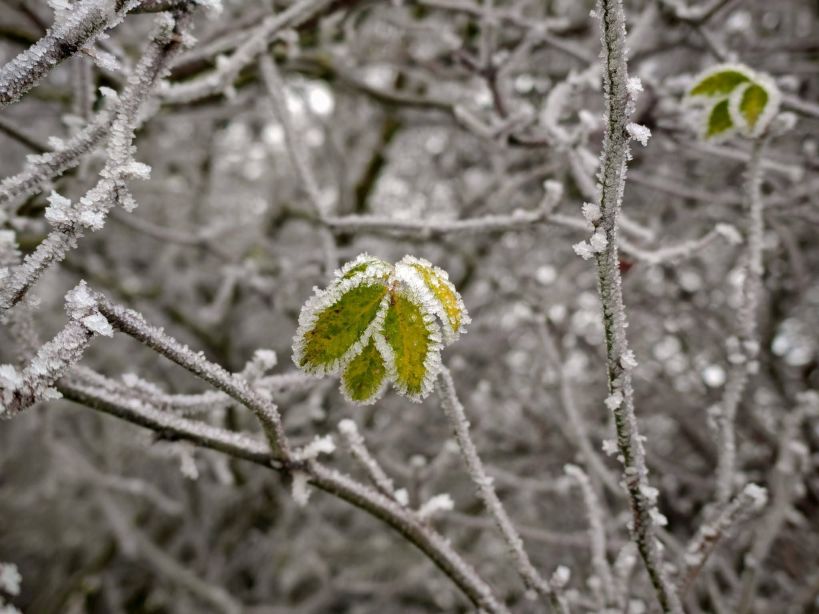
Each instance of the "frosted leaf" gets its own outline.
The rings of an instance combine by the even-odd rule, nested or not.
[[[418,512],[418,516],[423,520],[427,520],[433,516],[441,512],[450,511],[454,508],[454,502],[449,494],[443,493],[445,494],[439,494],[432,497],[422,505]]]
[[[470,321],[469,317],[460,295],[450,281],[446,272],[426,260],[406,255],[396,266],[395,273],[396,278],[411,289],[429,311],[437,317],[442,327],[445,341],[449,343],[457,339],[459,335]]]
[[[112,337],[114,332],[113,328],[108,321],[103,315],[96,313],[82,318],[82,324],[89,330],[94,333],[108,337]]]
[[[302,309],[293,348],[293,361],[307,372],[319,375],[342,372],[341,389],[346,399],[359,404],[371,403],[378,399],[389,381],[398,391],[412,400],[419,401],[428,395],[440,368],[442,343],[441,324],[447,341],[452,341],[469,321],[463,302],[444,271],[423,260],[407,256],[395,266],[367,254],[363,254],[338,270],[327,290],[317,290]]]
[[[383,279],[375,278],[365,272],[342,280],[323,291],[319,291],[303,306],[299,319],[299,325],[293,345],[293,359],[295,364],[309,373],[320,375],[336,373],[363,350],[372,335],[382,324],[389,304],[390,296]]]
[[[620,391],[616,391],[609,395],[605,400],[605,404],[608,409],[612,411],[620,407],[623,401],[623,396]]]
[[[632,139],[640,143],[644,146],[647,146],[648,141],[651,136],[651,132],[649,128],[639,124],[632,122],[626,125],[626,129]]]

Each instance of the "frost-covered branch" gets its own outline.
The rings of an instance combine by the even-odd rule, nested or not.
[[[322,193],[309,161],[308,153],[303,143],[303,138],[298,135],[293,124],[293,118],[288,107],[284,83],[274,62],[267,53],[260,56],[259,64],[262,80],[265,86],[274,112],[282,127],[290,161],[311,204],[315,214],[322,218],[331,210]],[[337,266],[336,246],[334,237],[328,229],[322,229],[321,234],[322,246],[325,257],[325,275],[330,276]]]
[[[65,374],[67,370],[80,360],[95,335],[111,336],[113,332],[108,322],[99,312],[84,283],[82,283],[66,295],[66,311],[70,319],[69,323],[51,340],[40,347],[36,354],[25,368],[19,371],[13,365],[0,365],[0,416],[5,418],[12,417],[39,400],[59,398],[59,394],[53,387],[57,380]]]
[[[454,383],[447,367],[442,367],[439,377],[439,391],[442,405],[459,446],[468,472],[487,511],[493,518],[510,551],[517,570],[528,589],[533,590],[547,598],[555,612],[565,612],[566,608],[562,600],[548,581],[535,568],[526,552],[523,541],[508,515],[495,490],[492,479],[486,472],[469,432],[470,425],[456,392]]]
[[[731,367],[722,400],[716,410],[720,441],[717,471],[717,502],[724,505],[733,494],[735,486],[736,462],[736,434],[735,430],[736,414],[751,375],[758,370],[759,342],[757,336],[757,321],[764,269],[763,259],[764,203],[761,192],[762,175],[761,162],[765,139],[758,139],[754,144],[753,153],[748,165],[745,182],[745,195],[748,214],[747,231],[747,252],[741,291],[742,301],[738,315],[738,338],[729,339]]]
[[[686,548],[685,557],[685,568],[681,575],[682,579],[679,583],[680,596],[684,595],[696,579],[713,551],[721,540],[738,526],[757,513],[767,504],[767,490],[755,484],[747,484],[739,494],[726,505],[713,520],[703,523]]]
[[[596,221],[595,237],[602,231],[595,257],[597,263],[600,299],[602,304],[606,346],[609,395],[605,403],[613,413],[620,456],[624,469],[624,479],[632,510],[631,532],[640,552],[662,608],[666,612],[681,613],[682,609],[674,587],[668,579],[656,534],[658,512],[656,506],[657,491],[649,485],[643,443],[635,416],[631,371],[636,362],[628,344],[626,332],[627,323],[621,287],[617,235],[617,221],[622,203],[626,164],[629,154],[629,136],[627,129],[635,88],[630,87],[625,50],[625,18],[622,0],[599,0],[597,10],[602,32],[603,85],[605,100],[605,128],[599,175],[599,217],[590,208],[587,217]]]
[[[783,419],[776,464],[770,477],[771,503],[756,532],[750,551],[744,556],[744,567],[739,602],[736,610],[737,614],[745,614],[751,610],[756,591],[761,568],[784,524],[791,509],[793,500],[800,483],[798,478],[807,466],[810,451],[799,436],[799,429],[806,416],[816,416],[819,411],[819,395],[814,391],[801,393],[797,406]]]
[[[264,398],[254,391],[242,377],[230,373],[218,365],[209,361],[200,353],[195,353],[186,346],[165,334],[162,329],[149,325],[139,313],[112,303],[101,294],[94,292],[93,296],[100,312],[109,320],[112,326],[146,345],[227,394],[253,411],[262,425],[272,449],[286,462],[292,457],[279,413],[274,403]]]
[[[589,539],[591,552],[592,564],[597,580],[600,586],[601,600],[604,607],[617,606],[618,592],[613,582],[612,571],[607,558],[606,535],[603,517],[603,508],[591,482],[588,476],[579,466],[569,464],[565,466],[565,472],[576,481],[581,490],[589,522]]]
[[[108,103],[105,109],[99,112],[94,119],[75,135],[65,142],[60,149],[28,157],[24,168],[18,173],[3,180],[0,184],[0,204],[9,207],[9,203],[16,198],[21,198],[36,193],[40,187],[79,163],[82,157],[98,144],[107,134],[115,115],[117,97],[113,90],[103,89],[104,96],[115,99]]]
[[[132,145],[138,112],[167,66],[169,59],[181,48],[183,40],[182,32],[188,20],[187,14],[172,18],[164,14],[158,18],[157,30],[145,53],[129,79],[112,125],[106,164],[96,185],[81,198],[76,206],[60,195],[52,194],[51,205],[46,214],[47,219],[55,228],[22,263],[11,271],[0,292],[0,314],[9,309],[19,302],[47,268],[63,259],[87,229],[98,230],[104,225],[108,211],[119,202],[129,211],[136,206],[126,187],[127,180],[135,177],[146,178],[151,168],[132,160]]]
[[[467,596],[475,605],[492,614],[505,614],[509,611],[495,596],[490,588],[478,575],[452,548],[449,542],[427,524],[419,520],[415,512],[402,506],[392,499],[314,460],[305,469],[310,472],[309,480],[312,485],[336,496],[364,510],[388,524],[430,558]],[[228,431],[154,408],[142,402],[112,395],[104,389],[64,381],[58,386],[66,398],[157,432],[168,434],[268,468],[283,469],[267,444],[245,434]]]
[[[392,480],[368,450],[363,437],[360,433],[355,422],[349,419],[345,419],[338,423],[338,430],[344,438],[350,453],[365,471],[372,484],[383,494],[394,499],[403,505],[408,503],[406,490],[397,491]]]
[[[357,215],[334,217],[328,216],[321,221],[335,231],[347,232],[383,231],[400,235],[419,236],[428,238],[452,234],[460,234],[498,232],[529,228],[534,224],[548,221],[553,210],[558,204],[563,193],[562,184],[549,180],[544,187],[545,191],[542,201],[537,208],[530,211],[519,210],[507,215],[486,215],[479,218],[458,220],[427,220],[390,218],[379,216]]]
[[[116,25],[137,2],[133,0],[82,0],[63,13],[63,18],[58,20],[48,31],[45,36],[30,48],[24,51],[0,68],[0,108],[17,100],[40,81],[56,64],[77,53],[92,42],[98,34]]]
[[[295,27],[308,20],[313,18],[333,3],[333,0],[299,0],[281,12],[267,17],[249,33],[242,36],[242,42],[228,58],[222,57],[215,70],[203,76],[181,83],[168,84],[162,92],[163,102],[174,104],[187,104],[201,99],[231,91],[233,85],[241,70],[255,61],[258,56],[266,51],[267,47],[282,30]]]

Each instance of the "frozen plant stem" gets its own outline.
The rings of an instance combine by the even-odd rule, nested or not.
[[[13,103],[33,87],[57,64],[77,53],[88,44],[101,32],[115,24],[135,3],[122,0],[84,0],[71,7],[62,20],[52,26],[43,38],[0,68],[0,107]]]
[[[492,478],[488,476],[469,433],[469,425],[463,406],[458,399],[453,380],[447,367],[441,367],[438,388],[443,408],[452,428],[470,477],[476,486],[480,499],[495,522],[512,555],[517,570],[527,588],[534,591],[547,598],[555,612],[564,613],[568,611],[549,582],[543,578],[531,562],[524,548],[523,542],[496,493]]]
[[[739,346],[735,350],[728,348],[734,355],[728,358],[733,362],[719,409],[718,419],[720,442],[717,472],[717,503],[725,505],[733,494],[736,471],[736,435],[735,430],[736,414],[751,375],[757,367],[758,342],[757,337],[757,316],[762,286],[763,264],[764,205],[761,193],[762,172],[761,163],[765,140],[761,137],[755,140],[746,173],[745,196],[748,208],[747,255],[742,287],[742,300],[739,312]]]
[[[668,579],[656,535],[655,519],[656,492],[649,486],[643,445],[636,421],[630,369],[633,365],[633,358],[628,346],[626,331],[627,323],[622,294],[617,238],[617,217],[621,206],[629,147],[629,137],[626,131],[629,112],[628,78],[625,45],[625,18],[622,0],[599,0],[598,11],[602,32],[603,85],[605,101],[605,128],[599,175],[600,225],[605,233],[606,247],[595,255],[606,343],[609,397],[607,404],[613,412],[619,452],[624,468],[624,479],[632,513],[631,532],[646,567],[663,612],[682,613],[682,608],[674,587]]]

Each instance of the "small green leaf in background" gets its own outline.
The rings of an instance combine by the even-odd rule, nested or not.
[[[706,138],[711,138],[723,135],[733,129],[734,124],[729,111],[729,101],[726,99],[715,104],[708,115]]]
[[[738,101],[737,110],[744,124],[753,131],[764,112],[769,102],[769,95],[766,89],[755,83],[743,88],[738,94]]]
[[[341,380],[342,384],[342,391],[348,400],[362,404],[369,404],[377,400],[383,390],[387,372],[383,358],[376,346],[375,340],[372,336],[362,352],[352,359],[343,372]]]
[[[774,81],[765,74],[757,73],[747,66],[731,64],[724,64],[712,68],[699,76],[686,97],[693,103],[706,103],[706,109],[702,136],[706,139],[723,139],[735,133],[738,128],[746,137],[755,137],[761,134],[778,111],[780,100],[779,91]]]
[[[421,301],[412,298],[403,291],[392,292],[390,306],[387,312],[381,337],[376,340],[382,348],[386,345],[383,352],[387,358],[390,373],[396,388],[414,400],[419,400],[427,394],[440,364],[438,353],[440,348],[440,336],[431,314],[427,314]]]
[[[333,373],[343,366],[345,359],[351,359],[356,353],[356,344],[362,344],[363,339],[375,321],[382,307],[383,300],[387,293],[387,287],[379,283],[369,283],[349,286],[349,281],[333,288],[329,294],[319,294],[316,302],[306,304],[299,321],[305,320],[298,333],[294,347],[294,360],[299,367],[316,374]]]
[[[689,96],[721,97],[727,96],[740,84],[751,80],[750,74],[743,68],[723,65],[712,68],[698,78],[695,84],[689,91]]]

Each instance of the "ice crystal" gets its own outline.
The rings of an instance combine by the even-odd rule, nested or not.
[[[632,139],[640,143],[644,146],[646,146],[651,135],[650,129],[642,125],[632,122],[626,125],[626,129]]]

